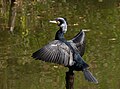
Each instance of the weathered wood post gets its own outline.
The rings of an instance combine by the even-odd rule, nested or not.
[[[66,81],[66,89],[74,89],[74,75],[73,71],[71,71],[73,72],[69,71],[67,72],[66,73],[66,79],[65,77]]]

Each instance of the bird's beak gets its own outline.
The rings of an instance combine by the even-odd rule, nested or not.
[[[48,22],[58,24],[58,22],[56,21],[50,21]]]
[[[49,21],[50,23],[54,23],[58,25],[60,24],[60,21],[59,21],[53,20],[55,21]]]

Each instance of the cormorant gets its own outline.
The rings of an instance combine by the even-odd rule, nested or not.
[[[57,23],[57,25],[61,28],[56,32],[55,39],[56,40],[54,40],[37,51],[33,53],[32,57],[36,59],[37,59],[47,62],[51,62],[59,64],[64,65],[64,66],[69,68],[69,71],[73,72],[74,70],[77,71],[82,71],[85,77],[85,79],[89,81],[89,82],[98,83],[97,79],[96,79],[88,69],[89,65],[84,61],[82,57],[84,53],[85,49],[85,35],[84,31],[81,30],[74,38],[69,41],[67,41],[64,37],[64,33],[66,33],[67,29],[67,22],[65,18],[62,18],[60,17],[56,19],[53,21],[49,21],[52,23]]]

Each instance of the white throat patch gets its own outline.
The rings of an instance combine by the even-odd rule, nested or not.
[[[60,26],[61,27],[63,32],[66,33],[67,29],[67,24],[65,23]]]

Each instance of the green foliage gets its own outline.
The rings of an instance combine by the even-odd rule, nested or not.
[[[0,69],[0,80],[2,80],[0,85],[0,89],[8,89],[6,88],[15,89],[48,89],[46,88],[53,89],[65,89],[65,80],[64,82],[65,73],[67,69],[62,66],[54,64],[46,63],[38,60],[38,61],[31,58],[32,53],[54,39],[55,32],[59,29],[57,26],[49,23],[49,21],[57,17],[66,17],[68,21],[68,31],[65,35],[66,39],[70,39],[79,32],[82,27],[86,31],[86,52],[84,56],[85,61],[90,64],[90,68],[94,75],[97,77],[100,84],[96,85],[87,82],[84,78],[80,72],[75,72],[75,89],[119,89],[120,79],[119,75],[120,65],[119,59],[120,37],[120,14],[120,2],[117,0],[61,0],[21,0],[22,4],[18,5],[17,10],[17,14],[15,27],[14,34],[8,33],[5,29],[7,28],[9,12],[9,8],[10,4],[8,2],[7,5],[6,12],[4,13],[0,12]],[[1,9],[4,7],[0,7]]]

